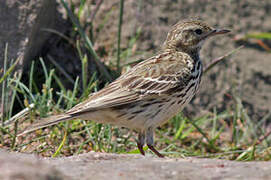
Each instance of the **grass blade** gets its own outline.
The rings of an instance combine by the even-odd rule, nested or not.
[[[205,74],[217,64],[222,61],[226,59],[225,58],[235,53],[240,50],[240,49],[244,47],[245,46],[239,46],[239,47],[222,56],[215,59],[210,62],[206,67],[206,69],[205,67],[203,73],[204,71],[204,75]]]
[[[124,0],[120,0],[119,18],[118,31],[118,40],[117,55],[117,67],[118,73],[121,73],[120,58],[121,51],[120,47],[121,39],[121,33],[123,18],[123,12]]]
[[[18,63],[18,61],[19,63],[21,59],[22,61],[22,56],[19,56],[16,60],[12,65],[12,67],[11,65],[8,69],[0,79],[0,84],[9,76],[14,69]]]
[[[263,39],[271,39],[271,33],[248,33],[250,34],[246,34],[245,37],[248,38]]]
[[[100,71],[105,77],[107,80],[111,82],[113,80],[109,73],[105,67],[101,62],[99,57],[96,53],[93,47],[92,43],[88,37],[87,37],[82,28],[78,20],[74,15],[70,9],[69,8],[67,4],[64,0],[61,0],[61,2],[66,10],[70,18],[73,23],[78,29],[79,33],[86,43],[87,47],[91,54],[94,58],[94,60],[98,67]]]
[[[63,147],[67,138],[67,132],[66,129],[64,135],[63,139],[60,144],[58,148],[54,154],[52,156],[53,158],[59,155],[61,150]]]

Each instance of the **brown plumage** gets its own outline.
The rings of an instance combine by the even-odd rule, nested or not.
[[[26,129],[21,135],[33,131],[37,129],[55,124],[59,122],[77,118],[88,120],[92,120],[99,123],[107,123],[124,127],[136,130],[139,134],[138,141],[138,147],[142,155],[144,155],[143,147],[146,141],[149,148],[160,157],[164,157],[153,146],[153,132],[155,128],[164,123],[178,113],[192,98],[196,92],[200,83],[202,72],[202,64],[199,56],[199,52],[205,40],[209,37],[218,34],[223,34],[229,32],[228,30],[220,30],[211,28],[206,24],[200,21],[186,21],[175,24],[168,34],[161,53],[138,64],[106,87],[98,92],[90,96],[88,99],[77,105],[63,114],[49,117],[42,120]]]

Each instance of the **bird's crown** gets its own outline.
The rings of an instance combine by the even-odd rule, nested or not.
[[[182,21],[175,24],[169,32],[167,36],[167,38],[165,42],[165,48],[168,49],[174,49],[178,51],[191,52],[198,51],[200,50],[203,43],[208,37],[218,34],[223,34],[229,32],[229,30],[225,30],[215,29],[211,27],[207,24],[201,21],[197,20],[190,20],[186,21]]]

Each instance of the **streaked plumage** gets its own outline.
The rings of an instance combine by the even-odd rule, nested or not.
[[[199,52],[204,41],[209,37],[216,34],[223,34],[230,31],[226,30],[215,30],[204,23],[199,21],[186,21],[175,24],[169,33],[160,54],[150,58],[136,65],[116,80],[100,91],[90,96],[88,99],[69,110],[64,114],[50,117],[42,120],[25,130],[21,135],[39,128],[55,124],[62,121],[78,118],[88,120],[92,120],[99,123],[108,123],[133,129],[139,132],[138,148],[144,156],[143,146],[146,138],[146,142],[149,148],[160,157],[164,157],[159,152],[154,149],[153,144],[153,132],[156,127],[164,123],[179,112],[192,98],[196,92],[200,83],[202,72],[202,64],[199,56]]]

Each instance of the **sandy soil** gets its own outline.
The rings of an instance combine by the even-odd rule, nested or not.
[[[266,15],[271,13],[271,1],[257,1],[251,0],[243,1],[181,0],[177,0],[135,1],[125,1],[124,13],[123,32],[122,47],[127,47],[129,39],[133,37],[138,29],[141,28],[141,33],[140,38],[135,45],[133,51],[139,53],[128,59],[128,61],[133,61],[140,58],[144,59],[158,52],[171,26],[180,20],[196,17],[201,19],[214,27],[227,28],[233,30],[230,35],[219,37],[207,42],[201,53],[205,65],[213,59],[223,55],[244,43],[245,47],[224,62],[215,67],[204,79],[199,93],[190,105],[186,109],[187,113],[197,115],[211,111],[216,107],[217,111],[223,111],[228,108],[234,103],[231,97],[235,95],[241,98],[246,109],[253,120],[257,121],[270,112],[271,95],[270,91],[271,87],[271,53],[268,53],[253,41],[235,42],[234,37],[241,34],[257,32],[271,32],[271,16]],[[112,10],[112,7],[118,5],[118,0],[114,0],[103,4],[96,18],[95,25],[98,27],[110,10],[112,11],[108,19],[104,24],[104,28],[95,34],[98,49],[104,48],[109,52],[117,47],[118,8]],[[270,41],[264,41],[267,45],[271,45]],[[271,115],[268,119],[271,120]]]

